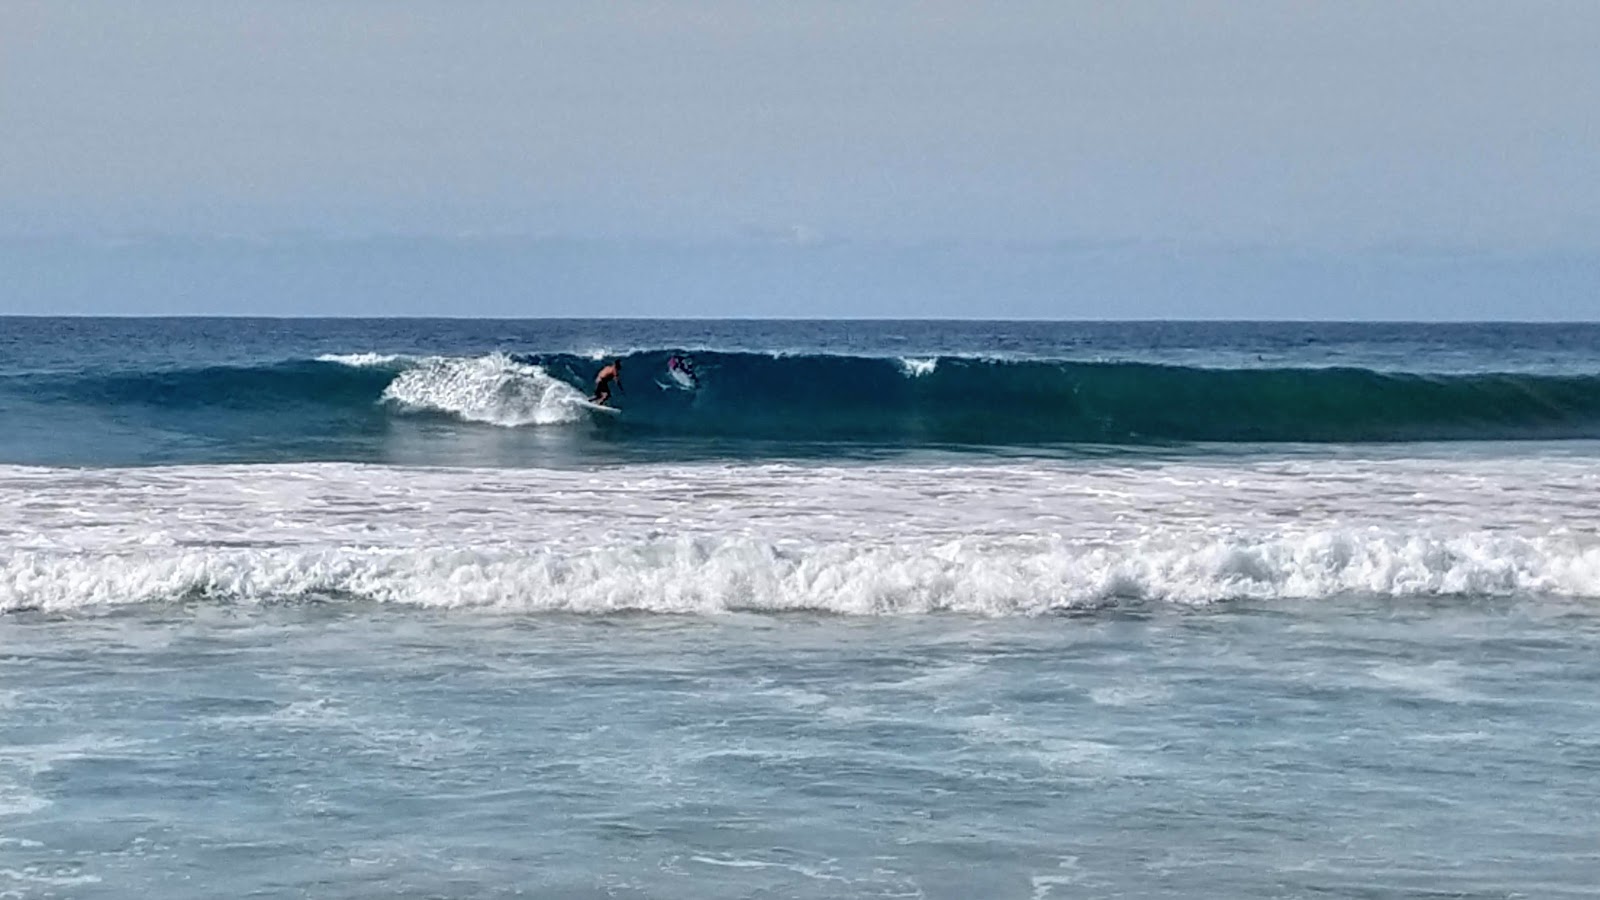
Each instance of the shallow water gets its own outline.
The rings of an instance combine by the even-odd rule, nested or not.
[[[1599,859],[1594,769],[1600,762],[1600,620],[1576,604],[1519,600],[1416,605],[1350,597],[1346,600],[1002,620],[950,616],[856,620],[827,616],[477,618],[364,604],[298,604],[261,608],[187,604],[86,620],[27,614],[7,618],[0,790],[0,886],[30,896],[226,895],[655,897],[758,896],[1589,896]]]

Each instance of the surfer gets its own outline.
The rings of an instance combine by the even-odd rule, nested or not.
[[[694,387],[698,385],[698,380],[694,372],[692,364],[688,359],[675,354],[669,358],[667,365],[668,372],[671,377],[685,387]]]
[[[620,376],[622,361],[619,357],[609,365],[601,369],[596,377],[594,394],[590,401],[601,404],[607,404],[611,397],[613,387],[621,391]]]

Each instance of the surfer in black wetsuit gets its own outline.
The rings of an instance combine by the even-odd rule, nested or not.
[[[601,404],[607,404],[611,397],[613,386],[621,391],[620,374],[622,359],[614,359],[612,364],[601,369],[596,378],[594,394],[590,401]]]

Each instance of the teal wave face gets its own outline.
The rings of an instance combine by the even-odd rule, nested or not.
[[[1349,442],[1600,437],[1600,375],[1390,373],[1351,368],[1203,368],[1115,362],[1106,363],[940,357],[902,360],[882,357],[705,352],[693,354],[694,388],[685,388],[667,370],[672,350],[624,355],[622,389],[614,399],[623,415],[596,419],[570,403],[588,393],[601,361],[571,354],[413,358],[379,357],[292,361],[268,365],[42,375],[10,380],[11,393],[25,396],[35,417],[68,406],[124,422],[142,420],[158,428],[201,429],[216,440],[336,441],[341,434],[371,436],[397,421],[441,420],[534,429],[565,429],[613,443],[663,436],[881,444],[887,446],[943,445],[1148,444],[1195,442]]]
[[[1600,436],[1600,377],[1515,374],[1430,375],[1347,368],[1212,369],[1148,364],[995,360],[951,357],[904,360],[863,357],[705,353],[694,356],[697,390],[667,390],[657,384],[671,354],[655,351],[623,357],[629,392],[617,401],[629,426],[675,433],[776,438],[994,444],[1076,442],[1351,442]],[[521,358],[578,385],[598,364],[565,354]]]
[[[212,366],[147,370],[131,370],[65,375],[41,375],[19,379],[37,396],[104,407],[144,407],[177,409],[214,407],[253,410],[323,407],[368,407],[394,375],[393,371],[337,365],[325,361],[301,360],[261,366]]]

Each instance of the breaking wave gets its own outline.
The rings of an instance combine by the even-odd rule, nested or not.
[[[585,415],[577,402],[585,398],[574,387],[551,377],[539,366],[516,362],[501,353],[479,358],[433,358],[401,372],[384,388],[381,399],[402,409],[446,413],[466,420],[503,426],[548,425],[575,422]]]
[[[1600,437],[1600,375],[1502,373],[1452,374],[1385,372],[1352,368],[1205,368],[1141,363],[987,359],[960,357],[896,358],[705,351],[694,354],[698,388],[679,390],[665,376],[670,349],[625,354],[621,416],[604,424],[610,436],[666,435],[918,445],[923,444],[1030,445],[1057,443],[1161,444],[1175,442],[1339,442]],[[297,410],[327,431],[383,413],[439,415],[504,426],[564,426],[587,418],[574,401],[586,395],[599,363],[585,354],[420,357],[380,353],[355,353],[253,366],[18,376],[28,400],[59,400],[113,414],[139,407],[159,412],[271,413],[270,423],[241,425],[240,430],[297,433]]]
[[[351,599],[413,606],[527,612],[715,614],[736,611],[807,611],[846,615],[896,615],[947,612],[993,616],[1036,615],[1148,602],[1200,605],[1232,600],[1308,599],[1355,594],[1388,597],[1510,596],[1600,597],[1600,547],[1565,536],[1526,537],[1477,532],[1437,537],[1361,528],[1294,535],[1101,545],[1056,542],[1001,546],[960,539],[921,546],[775,543],[740,537],[695,537],[575,551],[455,548],[165,548],[109,555],[27,551],[0,562],[0,610],[90,611],[121,605],[203,600],[251,603]]]

